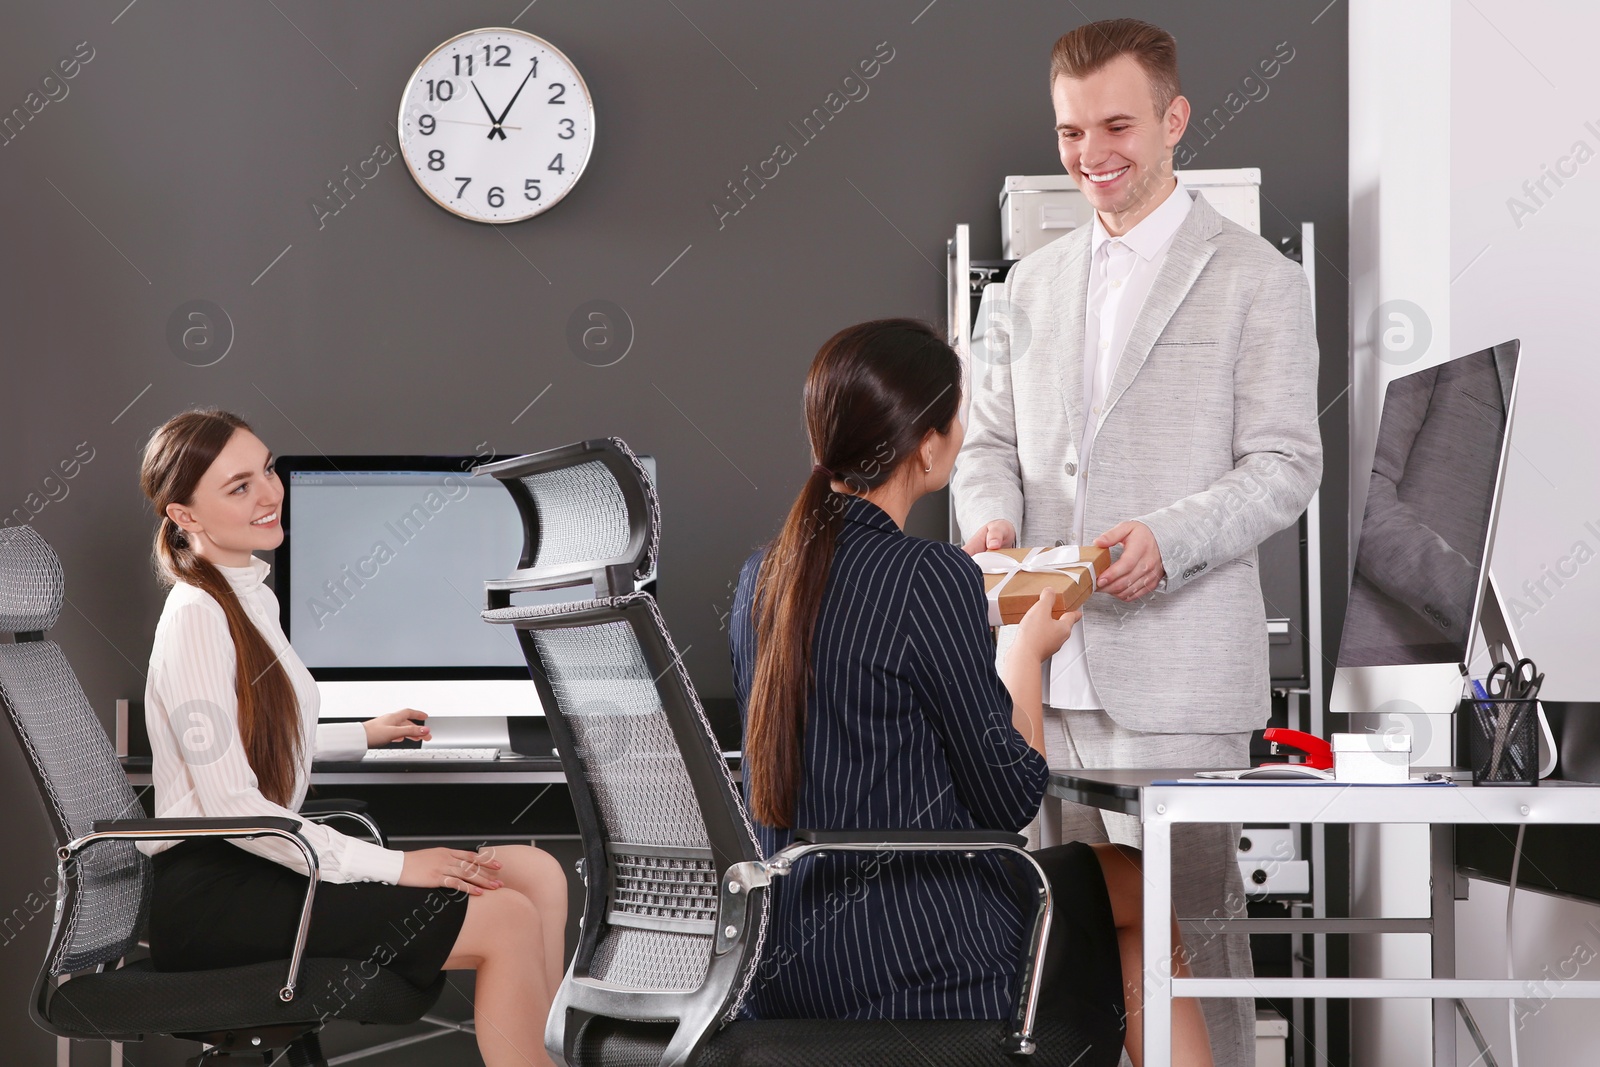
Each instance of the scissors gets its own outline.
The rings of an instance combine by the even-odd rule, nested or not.
[[[1495,715],[1496,722],[1489,766],[1491,776],[1499,765],[1508,735],[1525,710],[1525,703],[1536,698],[1544,678],[1530,659],[1522,658],[1512,663],[1496,662],[1484,684],[1491,699],[1504,702]]]
[[[1486,680],[1486,687],[1491,698],[1497,700],[1527,700],[1536,696],[1545,677],[1539,672],[1531,659],[1521,658],[1512,663],[1496,662]]]

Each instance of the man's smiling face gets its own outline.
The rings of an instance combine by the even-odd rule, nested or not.
[[[1052,85],[1058,147],[1063,166],[1106,223],[1122,220],[1116,232],[1125,232],[1161,200],[1172,180],[1172,152],[1187,124],[1188,102],[1180,95],[1158,114],[1150,80],[1134,56],[1123,54],[1084,78],[1057,76]]]

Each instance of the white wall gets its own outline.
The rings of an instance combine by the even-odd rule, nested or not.
[[[1350,123],[1351,493],[1350,515],[1351,561],[1364,505],[1383,391],[1392,377],[1444,361],[1455,351],[1450,336],[1450,191],[1443,163],[1450,158],[1450,40],[1451,8],[1446,0],[1353,0],[1349,10]],[[1352,914],[1401,917],[1427,914],[1429,881],[1427,829],[1415,826],[1352,827],[1351,840]],[[1431,1014],[1427,1001],[1352,1001],[1352,1062],[1359,1067],[1410,1067],[1426,1061],[1431,1045]],[[1429,974],[1428,939],[1422,934],[1351,937],[1351,974],[1358,976],[1417,977]]]
[[[1473,351],[1514,336],[1523,339],[1522,368],[1510,466],[1492,566],[1524,650],[1548,673],[1545,694],[1556,699],[1600,701],[1600,657],[1593,652],[1600,629],[1600,436],[1600,352],[1594,308],[1600,272],[1600,69],[1591,44],[1600,32],[1600,5],[1574,0],[1476,0],[1457,7],[1451,31],[1451,253],[1450,330],[1454,352]],[[1600,907],[1519,891],[1514,939],[1517,977],[1600,977]],[[1592,1001],[1518,1001],[1521,1064],[1594,1063],[1600,1028]],[[1473,881],[1469,900],[1458,905],[1460,975],[1503,975],[1505,887]],[[1506,1002],[1472,1002],[1471,1007],[1500,1064],[1509,1064]],[[1457,1061],[1467,1067],[1478,1054],[1462,1030]]]
[[[1482,0],[1450,6],[1442,0],[1353,0],[1350,10],[1351,337],[1352,341],[1351,532],[1359,525],[1382,390],[1390,378],[1514,337],[1523,339],[1523,366],[1510,465],[1493,566],[1524,647],[1548,674],[1547,697],[1572,700],[1600,700],[1600,657],[1590,651],[1600,631],[1600,349],[1593,307],[1600,273],[1600,70],[1589,44],[1600,35],[1600,5],[1572,0]],[[1580,969],[1591,979],[1600,967],[1600,909],[1530,892],[1517,898],[1516,974],[1531,979]],[[1352,903],[1355,914],[1418,915],[1426,906],[1426,836],[1416,827],[1392,827],[1352,835]],[[1353,1009],[1353,1062],[1360,1067],[1408,1067],[1427,1060],[1430,1025],[1425,1001],[1362,1002]],[[1521,1003],[1521,1063],[1592,1063],[1600,1027],[1591,1004],[1536,1000]],[[1469,900],[1458,905],[1459,975],[1503,976],[1504,887],[1473,881]],[[1424,937],[1353,938],[1352,973],[1397,977],[1428,973]],[[1471,1005],[1501,1064],[1509,1063],[1505,1002]],[[1458,1064],[1482,1063],[1463,1027],[1458,1032]]]
[[[1600,909],[1571,900],[1518,889],[1513,933],[1515,977],[1530,980],[1535,997],[1515,1002],[1520,1063],[1533,1066],[1595,1063],[1600,1029],[1594,1001],[1550,999],[1542,993],[1572,980],[1600,981]],[[1467,901],[1458,902],[1458,974],[1468,977],[1504,977],[1506,886],[1473,880]],[[1508,1002],[1472,1000],[1467,1003],[1498,1064],[1510,1067]],[[1479,1067],[1483,1062],[1463,1026],[1458,1024],[1458,1067]]]
[[[1594,309],[1600,272],[1600,66],[1593,57],[1593,41],[1600,32],[1600,5],[1576,0],[1478,0],[1458,8],[1452,31],[1452,134],[1450,195],[1452,272],[1450,330],[1455,351],[1472,351],[1514,336],[1523,339],[1523,361],[1509,472],[1492,567],[1524,649],[1548,675],[1544,695],[1552,699],[1600,701],[1600,657],[1594,654],[1600,614],[1600,327]]]

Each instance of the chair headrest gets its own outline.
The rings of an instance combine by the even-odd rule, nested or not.
[[[519,568],[510,578],[489,584],[493,587],[527,589],[552,584],[569,584],[574,575],[621,567],[630,575],[627,588],[653,574],[659,545],[660,513],[656,491],[642,460],[618,437],[589,440],[478,466],[473,475],[491,475],[508,487],[524,521],[524,549]]]
[[[0,528],[0,632],[17,634],[48,630],[58,621],[64,597],[64,577],[59,559],[48,543],[29,525]]]

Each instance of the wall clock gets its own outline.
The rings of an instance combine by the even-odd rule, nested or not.
[[[403,155],[414,178],[426,194],[444,209],[469,220],[499,224],[520,221],[548,210],[570,191],[586,167],[594,141],[594,106],[583,78],[562,52],[540,37],[515,29],[487,28],[465,32],[442,43],[424,58],[410,78],[402,98],[398,125]]]

